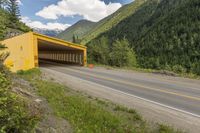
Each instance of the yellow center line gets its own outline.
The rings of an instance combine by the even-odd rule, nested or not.
[[[105,80],[119,83],[132,86],[135,87],[137,87],[150,90],[161,92],[168,94],[170,94],[186,98],[194,100],[200,101],[200,98],[186,95],[178,93],[165,90],[159,89],[154,88],[141,85],[136,83],[132,83],[124,81],[122,81],[114,79],[108,78],[101,76],[97,75],[99,76],[92,74],[88,74],[90,73],[83,72],[68,68],[65,69],[69,69],[67,70],[75,72],[86,75],[91,76]]]
[[[159,79],[160,81],[164,81],[170,84],[173,83],[175,83],[181,85],[194,86],[192,83],[187,83],[178,81],[174,81],[169,79]],[[193,90],[198,90],[199,92],[200,88],[195,88],[197,87],[193,88],[195,87],[190,88],[192,87],[189,88]],[[109,72],[105,72],[103,73],[109,74]],[[153,79],[157,80],[155,77]],[[148,76],[149,78],[149,75]]]
[[[175,83],[181,85],[191,86],[190,87],[189,89],[191,90],[195,90],[200,91],[200,88],[193,87],[195,86],[198,84],[196,83],[195,82],[196,85],[195,85],[192,83],[188,83],[179,81],[175,81],[168,79],[161,79],[159,78],[160,81],[163,81],[170,84]],[[80,71],[80,69],[78,68],[76,68],[74,69]],[[104,72],[102,73],[111,74],[108,72]],[[154,77],[153,79],[156,80],[158,79]],[[67,66],[65,65],[60,65],[65,67]],[[113,76],[115,76],[114,74]],[[192,89],[191,87],[192,85]],[[149,78],[149,75],[148,76]]]
[[[170,84],[171,83],[175,83],[181,85],[194,86],[192,83],[187,83],[178,81],[174,81],[167,79],[160,79],[158,80],[164,81]],[[196,88],[193,87],[189,89],[198,90],[199,92],[200,88]]]

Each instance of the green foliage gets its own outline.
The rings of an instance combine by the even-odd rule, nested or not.
[[[80,42],[80,40],[78,36],[77,35],[73,35],[72,39],[72,43],[76,43],[79,44]]]
[[[103,36],[99,40],[95,40],[91,42],[91,43],[86,46],[88,46],[88,50],[89,62],[93,63],[97,63],[114,66],[120,67],[129,66],[133,67],[137,66],[136,56],[134,50],[129,47],[130,46],[129,42],[125,38],[122,40],[121,41],[117,40],[112,44],[107,38]]]
[[[11,4],[11,0],[5,0],[4,4],[0,5],[1,6],[0,9],[0,40],[2,40],[6,38],[8,38],[12,36],[12,34],[19,34],[21,33],[30,31],[31,29],[23,23],[19,21],[19,14],[17,10],[17,4],[16,6],[13,0],[12,0],[13,2],[12,3],[14,4]],[[12,9],[13,8],[15,9]]]
[[[18,5],[17,0],[8,0],[8,5],[7,10],[9,14],[9,21],[10,19],[9,23],[9,27],[11,28],[15,28],[15,29],[19,27],[18,23],[19,25],[19,20],[20,14]]]
[[[94,27],[95,23],[96,22],[92,22],[87,20],[82,20],[78,22],[72,26],[68,28],[64,31],[60,33],[57,37],[64,40],[73,42],[73,36],[75,35],[79,37],[79,39],[78,43],[80,43],[80,39],[89,31]]]
[[[0,72],[0,132],[4,133],[9,132],[32,132],[33,128],[34,128],[37,121],[37,118],[33,115],[32,115],[27,112],[27,108],[24,101],[16,96],[15,94],[11,92],[11,83],[6,75]]]
[[[76,42],[76,38],[74,34],[73,33],[72,42],[75,43]]]
[[[192,64],[191,72],[192,70],[192,72],[197,74],[200,75],[200,62],[195,62],[197,63]]]
[[[94,41],[89,45],[88,46],[88,53],[89,59],[88,61],[92,63],[95,63],[108,64],[109,58],[109,52],[110,52],[109,48],[110,50],[109,45],[109,40],[107,38],[103,37],[100,40]]]
[[[135,0],[133,3],[126,5],[121,8],[116,12],[105,18],[96,23],[95,22],[91,22],[86,20],[82,20],[78,22],[61,33],[56,37],[69,41],[73,41],[72,39],[74,34],[75,34],[80,37],[78,38],[82,41],[79,42],[82,44],[86,44],[90,42],[93,39],[100,35],[100,34],[105,32],[109,30],[115,26],[121,21],[134,13],[145,1],[146,0]]]
[[[159,125],[159,133],[172,133],[176,132],[179,133],[183,133],[180,131],[176,131],[172,128],[168,126],[164,125],[160,124],[162,125]]]
[[[177,133],[174,129],[170,127],[162,125],[162,127],[153,125],[154,127],[149,126],[135,110],[131,109],[118,105],[112,103],[108,101],[100,100],[98,98],[94,98],[78,92],[76,92],[64,86],[57,83],[52,82],[45,80],[41,80],[40,75],[41,75],[38,70],[34,70],[20,72],[20,75],[26,79],[28,79],[37,90],[40,95],[47,99],[49,104],[54,111],[56,115],[65,119],[68,120],[73,127],[74,131],[78,133],[83,132],[87,133],[94,132],[110,132],[121,133],[125,132],[132,133],[142,133],[147,132],[151,133],[157,132],[168,133]],[[30,77],[38,77],[35,79]]]
[[[7,71],[7,67],[6,69],[3,63],[5,60],[9,55],[9,53],[7,52],[1,52],[6,49],[6,47],[0,43],[0,73],[7,73],[8,69]]]
[[[186,72],[192,72],[199,75],[199,66],[198,62],[200,62],[200,44],[199,46],[200,38],[200,28],[199,30],[200,20],[199,16],[200,12],[200,1],[198,0],[149,0],[144,3],[130,16],[124,19],[111,29],[103,33],[94,39],[89,43],[100,40],[102,36],[110,39],[111,44],[117,40],[122,40],[125,36],[132,46],[129,47],[133,47],[137,56],[137,60],[139,67],[143,68],[152,69],[163,69],[172,70],[179,73]]]
[[[120,41],[118,39],[115,43],[114,41],[111,51],[110,56],[111,65],[114,66],[120,67],[127,66],[133,66],[135,67],[137,63],[136,62],[136,58],[135,54],[133,50],[129,48],[129,42],[125,39],[124,39]]]
[[[39,93],[46,98],[47,98],[50,104],[58,115],[65,118],[69,120],[72,125],[73,125],[75,132],[110,132],[123,131],[121,124],[119,119],[110,113],[97,106],[93,105],[92,103],[88,102],[83,98],[77,95],[71,95],[71,96],[66,94],[65,88],[59,85],[54,83],[44,82],[40,81],[42,82],[37,82],[36,85],[39,89]]]
[[[156,68],[150,64],[152,64],[151,59],[155,60],[155,59],[159,60],[159,66],[162,68],[166,67],[166,65],[170,65],[171,68],[177,72],[191,72],[191,68],[193,63],[200,61],[200,55],[199,40],[197,34],[199,34],[197,30],[197,26],[199,22],[199,18],[197,17],[200,13],[198,9],[197,9],[199,1],[193,0],[187,0],[183,1],[178,0],[169,2],[165,1],[162,1],[156,10],[155,14],[152,16],[152,20],[147,21],[152,25],[146,25],[150,30],[142,37],[138,40],[137,44],[136,49],[139,59],[138,61],[142,67],[149,68]],[[160,16],[161,13],[163,13],[163,16]],[[169,11],[170,8],[170,13]]]
[[[8,54],[6,53],[1,53],[0,56],[0,132],[3,133],[10,132],[8,133],[16,132],[20,132],[18,133],[25,132],[32,132],[39,118],[33,114],[33,115],[29,112],[25,102],[15,94],[11,91],[12,86],[11,84],[10,77],[8,77],[9,73],[3,64],[4,60],[7,58]],[[0,44],[0,51],[6,49],[6,47],[5,46]]]
[[[8,0],[0,0],[0,7],[1,9],[5,7],[5,5],[9,4],[8,3]]]
[[[32,69],[25,71],[21,70],[17,72],[18,75],[27,80],[31,80],[30,81],[35,79],[39,77],[37,76],[41,76],[41,71],[39,69],[35,68],[33,69]]]
[[[172,67],[172,70],[177,73],[185,73],[186,71],[186,69],[180,65],[176,65]]]
[[[4,11],[4,10],[0,8],[0,40],[1,40],[5,37],[7,26],[8,17],[8,13]]]
[[[145,124],[147,124],[141,120],[142,119],[137,119],[142,117],[135,112],[130,113],[127,111],[121,111],[115,110],[115,113],[111,112],[111,111],[106,109],[103,105],[107,106],[111,106],[107,104],[106,105],[98,102],[96,103],[90,101],[83,96],[77,93],[73,92],[61,85],[54,83],[46,81],[37,81],[33,83],[38,89],[40,95],[46,97],[50,105],[54,110],[57,115],[66,119],[71,123],[74,128],[75,132],[117,132],[115,133],[129,132],[131,133],[148,131],[148,129]],[[125,114],[132,118],[126,118],[125,120],[116,113],[118,113]]]
[[[82,38],[81,44],[86,44],[88,43],[92,40],[99,36],[101,34],[107,31],[108,31],[114,27],[120,22],[131,15],[138,10],[138,8],[147,0],[133,0],[135,1],[122,7],[117,11],[109,16],[103,19],[96,23],[94,27],[86,33],[85,34]]]

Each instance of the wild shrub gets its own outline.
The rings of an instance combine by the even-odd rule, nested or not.
[[[22,98],[17,97],[17,95],[12,92],[11,89],[12,89],[11,78],[8,73],[10,73],[8,71],[3,64],[3,61],[7,58],[8,54],[6,53],[1,53],[0,56],[0,131],[1,133],[5,133],[10,132],[8,133],[16,132],[14,133],[30,132],[32,131],[36,124],[38,119],[34,114],[32,116],[29,112],[25,102],[24,102]],[[0,50],[5,49],[6,47],[2,45],[0,45]]]
[[[172,70],[177,73],[185,73],[186,71],[186,69],[180,65],[177,65],[173,66]]]
[[[118,40],[115,42],[114,42],[111,50],[110,57],[111,65],[119,67],[130,66],[128,67],[134,66],[138,65],[137,64],[135,52],[129,47],[129,43],[127,39],[122,39],[124,40]]]

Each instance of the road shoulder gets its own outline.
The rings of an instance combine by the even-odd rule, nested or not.
[[[106,99],[118,104],[124,105],[128,107],[134,108],[137,110],[143,115],[146,120],[152,122],[156,122],[166,124],[171,126],[176,127],[179,129],[183,129],[187,132],[195,132],[193,133],[200,131],[200,119],[196,117],[180,112],[164,107],[145,101],[132,96],[121,93],[117,91],[112,90],[107,87],[100,85],[87,81],[68,75],[45,68],[42,68],[43,73],[49,78],[53,78],[56,81],[76,90],[82,91],[86,93],[95,97]]]

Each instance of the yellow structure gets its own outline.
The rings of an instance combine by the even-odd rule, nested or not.
[[[8,39],[7,39],[1,42],[3,44],[8,48],[7,50],[10,54],[9,56],[4,63],[7,67],[9,67],[11,71],[15,72],[19,70],[26,70],[34,68],[39,66],[40,59],[41,60],[46,60],[59,62],[63,62],[73,64],[78,64],[84,66],[86,66],[87,62],[87,49],[85,46],[79,45],[61,40],[56,38],[54,38],[36,33],[32,32],[30,32]]]

